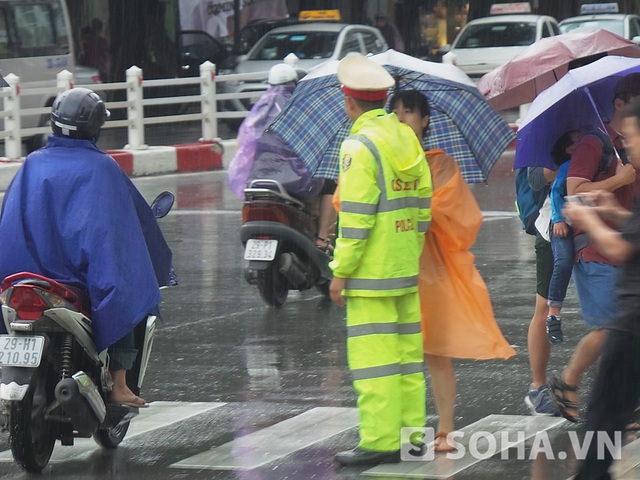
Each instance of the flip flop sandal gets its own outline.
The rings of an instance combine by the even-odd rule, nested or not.
[[[569,414],[567,410],[572,409],[578,411],[579,405],[577,402],[569,400],[566,396],[566,392],[577,392],[578,387],[574,385],[570,385],[565,382],[559,377],[553,377],[548,382],[548,386],[552,397],[562,416],[569,421],[575,423],[579,422],[580,420],[579,416]]]
[[[636,421],[630,421],[625,427],[625,431],[640,431],[640,423]]]
[[[142,400],[139,396],[135,396],[135,400],[130,402],[126,401],[118,402],[114,402],[114,404],[128,407],[133,408],[147,408],[149,407],[149,403],[142,401]],[[142,403],[138,402],[137,400],[139,400],[145,403]]]

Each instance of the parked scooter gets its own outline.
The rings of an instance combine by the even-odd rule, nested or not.
[[[262,297],[267,304],[278,307],[283,305],[287,299],[289,290],[305,290],[316,287],[327,296],[332,274],[328,264],[331,259],[329,255],[315,246],[317,215],[313,214],[308,205],[290,196],[278,181],[269,179],[257,179],[250,182],[249,187],[245,189],[245,200],[242,212],[241,242],[245,245],[244,258],[247,262],[245,269],[245,278],[249,284],[256,285]]]
[[[117,447],[126,435],[131,419],[138,414],[138,408],[107,403],[113,383],[108,368],[108,351],[97,352],[93,341],[90,314],[80,297],[70,288],[51,279],[33,273],[23,272],[6,277],[0,285],[0,301],[7,335],[0,335],[0,363],[2,370],[0,385],[0,399],[9,403],[9,441],[14,459],[27,472],[40,472],[48,463],[57,439],[64,445],[73,445],[75,437],[93,437],[98,444],[109,449]],[[132,369],[127,372],[127,384],[135,394],[139,394],[150,355],[157,317],[150,314],[146,320],[139,323],[134,331],[136,349],[140,352]],[[157,219],[165,216],[173,206],[174,196],[169,192],[164,192],[150,205]]]

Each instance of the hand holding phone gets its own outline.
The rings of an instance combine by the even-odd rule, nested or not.
[[[585,195],[567,195],[569,196],[565,196],[565,201],[578,204],[579,205],[594,207],[595,205],[593,201],[589,196]]]

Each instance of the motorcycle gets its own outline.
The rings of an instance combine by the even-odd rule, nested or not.
[[[64,445],[73,445],[76,437],[93,437],[100,446],[110,449],[117,447],[125,437],[131,420],[138,414],[139,408],[107,403],[113,382],[108,369],[108,350],[98,352],[93,342],[90,311],[74,289],[43,276],[24,272],[6,277],[0,284],[0,300],[4,321],[8,334],[0,335],[0,365],[2,369],[0,384],[0,399],[8,405],[8,419],[9,441],[14,460],[20,467],[29,472],[40,472],[48,464],[57,439]],[[135,345],[140,353],[132,369],[127,372],[127,384],[135,394],[139,394],[150,356],[157,317],[151,314],[134,329]],[[174,196],[169,192],[162,192],[150,206],[157,219],[165,216],[173,206]]]
[[[257,179],[252,181],[244,191],[245,199],[242,211],[241,241],[245,248],[244,255],[246,262],[244,272],[246,281],[251,285],[256,285],[261,296],[267,304],[278,307],[283,305],[287,299],[289,290],[305,290],[316,287],[327,297],[332,274],[328,265],[331,259],[328,253],[319,249],[315,244],[317,219],[310,206],[289,195],[278,181],[270,179]]]

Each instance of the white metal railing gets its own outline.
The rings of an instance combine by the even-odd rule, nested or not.
[[[257,85],[266,80],[268,72],[261,72],[246,74],[216,75],[216,66],[208,61],[200,65],[200,77],[143,80],[143,70],[136,66],[130,67],[126,72],[126,81],[76,86],[89,88],[108,97],[108,91],[126,90],[126,101],[106,101],[107,108],[112,112],[119,109],[126,109],[126,118],[109,120],[105,124],[103,128],[128,128],[128,149],[146,149],[145,138],[145,125],[194,121],[201,121],[202,141],[212,141],[218,138],[218,119],[240,119],[246,117],[248,111],[243,109],[231,110],[218,110],[219,103],[232,104],[234,100],[257,100],[265,91],[258,86],[254,91],[238,93],[217,93],[217,86],[224,82],[237,82],[254,81]],[[49,124],[50,106],[45,106],[34,108],[21,108],[21,98],[32,95],[55,97],[58,93],[74,87],[72,74],[64,69],[57,76],[56,87],[30,88],[21,89],[19,76],[8,74],[5,78],[10,87],[0,89],[0,97],[4,107],[0,115],[0,119],[4,124],[4,129],[0,131],[0,138],[5,144],[5,156],[9,159],[20,159],[22,150],[22,140],[37,135],[45,135],[51,132]],[[192,85],[198,94],[172,97],[162,97],[144,98],[144,89]],[[181,112],[172,115],[156,116],[145,116],[144,107],[162,105],[181,105]],[[37,126],[25,128],[23,119],[30,116],[38,119]]]

